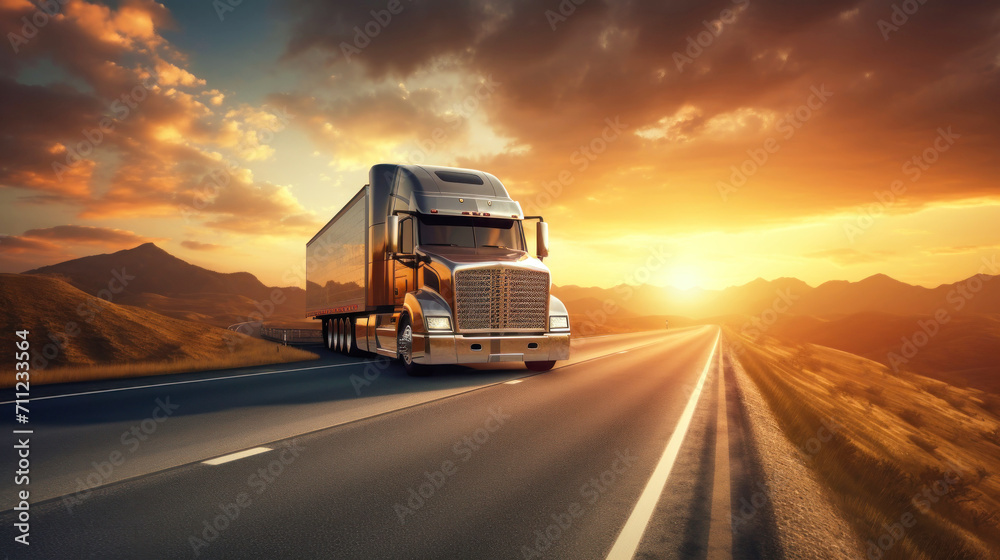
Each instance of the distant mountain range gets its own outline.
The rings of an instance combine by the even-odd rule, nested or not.
[[[297,286],[280,288],[280,297],[272,302],[275,288],[266,286],[249,272],[220,273],[187,263],[151,243],[147,243],[131,249],[80,258],[28,271],[23,274],[56,277],[89,294],[106,298],[110,294],[112,302],[146,308],[171,317],[223,326],[257,319],[257,314],[263,314],[265,322],[287,322],[304,320],[305,291]]]
[[[576,322],[605,313],[617,323],[629,324],[641,317],[672,317],[683,322],[683,318],[698,320],[739,315],[757,315],[776,306],[783,316],[835,317],[870,312],[904,316],[931,315],[941,308],[953,313],[1000,313],[1000,281],[997,276],[982,275],[931,289],[912,285],[878,274],[857,282],[831,281],[812,287],[796,278],[757,279],[744,285],[718,290],[681,290],[645,285],[638,286],[622,285],[611,288],[568,286],[553,286],[553,292],[567,304]],[[32,270],[25,273],[58,277],[92,296],[115,287],[114,302],[145,307],[169,316],[224,326],[245,320],[270,298],[275,288],[266,286],[249,272],[220,273],[187,263],[151,243],[114,253],[90,256]],[[303,321],[305,291],[298,287],[280,288],[284,299],[265,321]],[[662,320],[642,320],[642,325],[661,325]]]
[[[571,285],[554,287],[553,291],[574,313],[596,312],[606,303],[622,308],[622,313],[638,315],[669,315],[700,319],[732,315],[758,315],[771,308],[777,300],[783,315],[839,316],[864,312],[876,312],[900,315],[930,315],[942,308],[954,313],[1000,313],[1000,281],[997,276],[981,275],[934,288],[926,288],[903,283],[880,273],[857,282],[829,281],[814,288],[796,278],[779,278],[770,282],[759,278],[744,285],[718,290],[693,289],[688,291],[646,285],[640,286],[621,285],[611,288],[587,288]]]

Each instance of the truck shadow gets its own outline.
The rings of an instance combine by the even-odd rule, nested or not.
[[[179,373],[159,376],[43,386],[44,394],[33,395],[31,423],[40,426],[59,427],[92,425],[133,421],[138,423],[155,416],[162,417],[169,408],[169,418],[217,413],[222,411],[244,409],[251,415],[255,408],[307,406],[303,413],[326,412],[341,405],[356,407],[358,401],[372,402],[406,394],[413,395],[413,404],[484,386],[536,374],[520,364],[477,365],[473,367],[457,365],[436,366],[432,374],[425,377],[410,377],[398,361],[372,356],[353,358],[318,349],[319,360],[210,371]],[[326,403],[332,408],[318,409],[312,405]],[[57,395],[75,395],[56,398],[37,398]]]

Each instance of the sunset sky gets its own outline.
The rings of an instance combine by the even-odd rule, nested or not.
[[[0,0],[0,208],[0,271],[13,272],[151,241],[184,260],[219,271],[249,270],[271,285],[286,285],[304,263],[304,244],[367,180],[367,169],[376,162],[406,162],[471,167],[496,174],[529,214],[542,213],[550,224],[553,279],[558,284],[609,286],[645,278],[642,267],[651,262],[650,284],[719,289],[764,277],[797,276],[810,284],[882,274],[929,287],[973,275],[1000,252],[1000,7],[996,1],[795,1],[502,1],[241,1],[95,3],[70,0],[51,18],[27,0]]]

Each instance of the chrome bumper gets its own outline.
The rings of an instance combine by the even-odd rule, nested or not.
[[[424,364],[457,364],[564,360],[569,358],[570,350],[570,333],[548,333],[543,335],[517,336],[480,336],[415,334],[413,342],[413,362]]]

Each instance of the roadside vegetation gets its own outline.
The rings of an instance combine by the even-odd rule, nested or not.
[[[197,371],[316,359],[316,354],[251,337],[209,325],[169,317],[141,308],[119,304],[91,296],[58,279],[39,276],[0,274],[0,307],[6,311],[0,318],[0,328],[10,336],[16,331],[28,331],[32,385],[163,374],[187,371]],[[13,387],[15,379],[15,351],[12,343],[10,350],[0,354],[0,387]]]
[[[799,449],[804,459],[829,489],[838,507],[860,536],[867,558],[878,560],[963,559],[1000,558],[1000,396],[903,371],[895,373],[878,363],[837,350],[809,344],[784,343],[769,337],[752,339],[726,327],[727,338],[742,350],[737,358],[763,394],[789,440]],[[836,428],[832,435],[820,428],[832,425]]]

